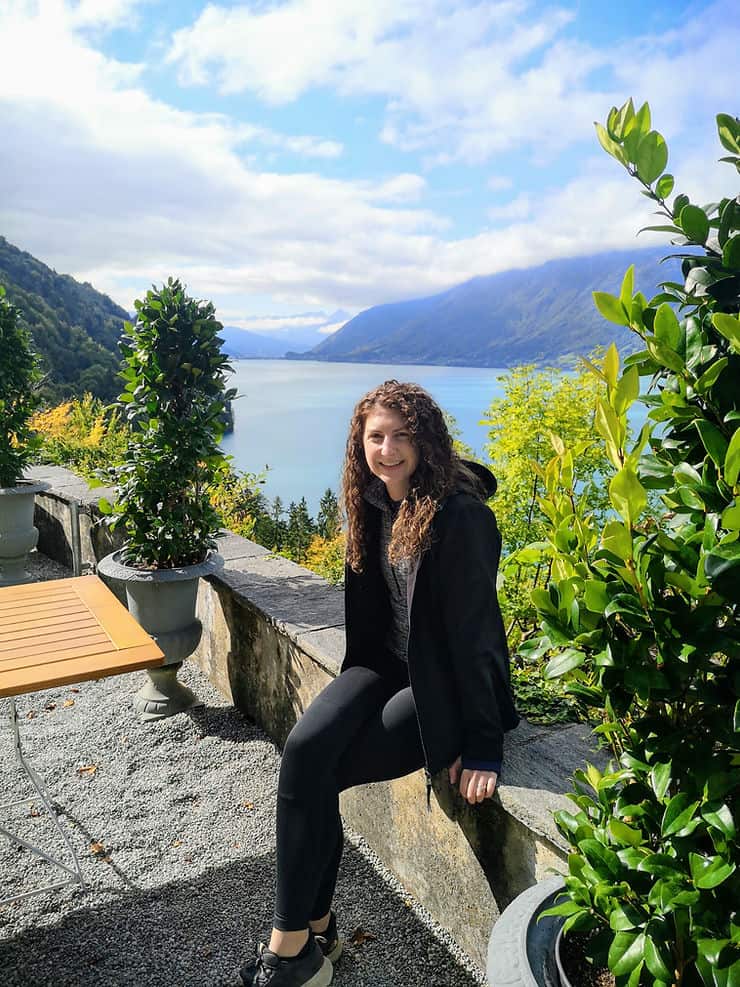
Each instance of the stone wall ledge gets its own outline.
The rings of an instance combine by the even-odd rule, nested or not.
[[[435,779],[432,813],[427,813],[423,772],[390,783],[365,786],[342,794],[342,816],[481,967],[485,967],[487,938],[499,912],[520,892],[555,869],[562,870],[567,846],[554,825],[552,812],[571,805],[567,799],[572,772],[588,760],[601,762],[588,729],[581,725],[542,727],[525,722],[506,736],[503,775],[495,799],[473,809],[451,789],[443,774]],[[197,609],[205,630],[194,658],[219,690],[281,745],[301,712],[338,671],[344,653],[343,594],[314,573],[242,537],[229,532],[218,541],[225,568],[201,582]],[[69,501],[74,498],[80,503],[82,558],[89,566],[117,545],[99,522],[98,499],[112,494],[104,488],[90,489],[84,480],[58,466],[37,466],[28,471],[28,476],[50,482],[51,490],[37,496],[36,523],[40,531],[39,549],[59,562],[71,563]]]

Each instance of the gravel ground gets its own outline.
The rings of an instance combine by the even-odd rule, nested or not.
[[[145,673],[136,673],[18,697],[18,709],[24,750],[45,781],[82,863],[87,891],[71,886],[0,907],[0,983],[2,987],[108,985],[237,985],[239,965],[251,954],[255,941],[268,935],[274,889],[275,842],[274,823],[279,752],[269,739],[222,698],[196,667],[186,663],[179,677],[197,693],[204,706],[154,724],[140,723],[130,701]],[[467,987],[485,983],[482,975],[361,842],[348,835],[335,901],[341,934],[349,940],[333,980],[336,987]],[[5,894],[54,881],[50,866],[0,835],[0,870]],[[30,841],[64,854],[64,846],[37,802],[2,811],[2,822]],[[19,777],[7,722],[8,700],[0,700],[0,785],[5,803],[29,793]],[[57,578],[67,572],[35,556],[35,578]]]

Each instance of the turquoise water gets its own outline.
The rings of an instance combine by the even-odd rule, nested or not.
[[[310,512],[315,514],[321,496],[328,486],[338,492],[348,426],[354,405],[363,394],[389,378],[416,382],[428,390],[443,409],[456,417],[463,441],[480,453],[487,438],[486,429],[478,424],[492,398],[503,392],[496,378],[505,371],[498,369],[312,362],[275,360],[233,360],[234,375],[229,385],[237,388],[239,396],[234,402],[234,432],[224,437],[222,446],[242,471],[259,472],[269,465],[264,491],[270,499],[279,494],[285,505],[305,495]]]

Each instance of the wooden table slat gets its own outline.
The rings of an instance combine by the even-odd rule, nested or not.
[[[156,666],[162,663],[161,657],[153,656],[152,647],[147,645],[129,649],[125,652],[111,651],[91,655],[68,659],[61,663],[37,666],[19,671],[0,672],[0,696],[9,696],[101,678],[110,675],[122,674]]]
[[[66,627],[83,629],[89,627],[97,627],[98,623],[93,614],[89,612],[82,614],[77,612],[55,617],[54,623],[50,624],[36,620],[30,620],[20,621],[6,629],[4,624],[0,624],[0,647],[4,641],[22,640],[43,633],[57,634],[63,627],[66,634]]]
[[[163,661],[163,653],[97,576],[85,576],[0,589],[0,697],[160,665]]]
[[[102,644],[109,648],[114,644],[100,627],[93,627],[78,635],[64,636],[55,639],[54,635],[48,634],[29,640],[18,641],[13,647],[6,644],[0,645],[0,663],[17,658],[26,658],[43,661],[46,655],[52,653],[66,654],[67,652],[96,646]]]
[[[87,608],[77,599],[67,601],[61,601],[57,604],[50,604],[32,608],[28,607],[24,608],[17,607],[12,610],[0,615],[0,623],[3,627],[13,625],[22,620],[27,620],[30,613],[38,620],[48,616],[52,617],[58,614],[81,613],[87,612]]]

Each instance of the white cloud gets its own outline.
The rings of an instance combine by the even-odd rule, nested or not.
[[[488,209],[488,217],[493,220],[508,220],[523,219],[528,216],[532,208],[532,205],[529,194],[522,193],[506,203],[492,207]]]
[[[448,239],[450,220],[425,206],[443,198],[431,182],[411,170],[379,177],[330,178],[313,171],[268,171],[262,150],[311,156],[315,169],[342,153],[341,142],[316,136],[287,136],[265,126],[248,125],[223,114],[181,110],[148,93],[143,65],[106,58],[89,39],[90,15],[80,29],[80,6],[17,4],[0,8],[0,114],[2,118],[0,232],[59,270],[89,281],[127,307],[152,283],[173,274],[182,277],[196,295],[213,299],[230,324],[256,326],[224,314],[264,309],[340,306],[354,311],[376,303],[437,292],[472,276],[635,243],[635,229],[652,222],[648,205],[618,165],[602,156],[581,165],[581,174],[554,187],[528,199],[513,186],[510,203],[493,207],[498,226],[475,235]],[[604,116],[606,104],[589,95],[575,110],[570,103],[581,78],[574,49],[557,40],[563,13],[511,28],[511,50],[527,56],[520,98],[507,89],[509,68],[487,67],[483,45],[501,17],[523,18],[524,4],[482,4],[463,10],[455,0],[363,3],[330,4],[295,0],[282,15],[300,9],[326,21],[324,50],[351,37],[346,68],[324,56],[324,69],[291,57],[313,42],[306,19],[279,23],[289,29],[281,66],[267,66],[256,81],[272,99],[313,86],[326,69],[343,91],[372,91],[368,79],[378,51],[374,86],[386,88],[397,141],[412,140],[436,153],[450,139],[451,154],[477,158],[541,130],[544,144],[556,145],[557,126],[586,127],[593,147],[591,119]],[[732,180],[708,167],[707,129],[694,121],[677,172],[679,187],[706,201]],[[667,53],[648,67],[662,106],[669,103]],[[459,79],[443,48],[435,55],[431,42],[449,37],[465,70]],[[715,60],[724,59],[733,31],[730,27],[707,49]],[[502,88],[489,88],[485,107],[477,72],[499,74]],[[646,52],[637,45],[625,66],[637,77]],[[684,106],[668,120],[678,134],[689,126]],[[680,60],[681,76],[695,74],[696,51]],[[135,5],[107,5],[108,25]],[[488,181],[493,192],[506,188],[503,175]],[[202,17],[218,19],[222,9],[210,6]],[[571,123],[547,122],[568,111]],[[543,104],[531,119],[527,115],[538,98]],[[192,68],[211,73],[211,60]],[[418,36],[408,30],[415,18],[421,26]],[[267,52],[268,35],[258,37]],[[558,59],[568,64],[559,75]]]
[[[510,177],[501,175],[491,175],[487,181],[487,187],[493,191],[498,191],[510,189],[513,185],[513,181]]]
[[[564,7],[537,8],[529,2],[469,2],[465,0],[323,0],[287,0],[273,5],[228,7],[210,4],[191,26],[176,32],[168,57],[184,84],[216,83],[224,92],[250,91],[270,103],[287,103],[311,89],[330,86],[346,94],[378,95],[387,102],[380,140],[408,152],[424,152],[426,164],[484,163],[496,155],[526,148],[534,161],[541,164],[572,144],[593,139],[592,122],[631,92],[660,104],[668,133],[673,118],[688,126],[698,106],[713,108],[737,88],[737,53],[740,37],[736,0],[722,0],[659,36],[640,36],[639,25],[630,40],[597,48],[564,32],[576,14]],[[722,31],[707,31],[707,23],[722,24]]]

